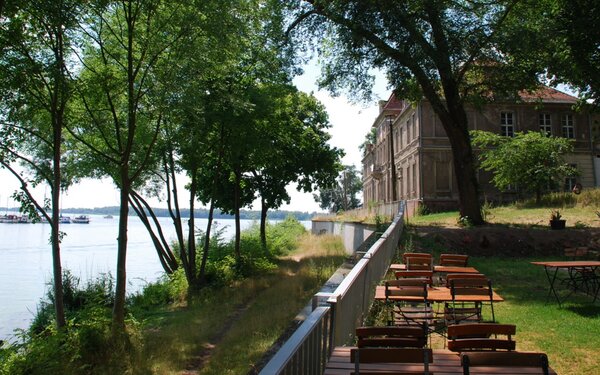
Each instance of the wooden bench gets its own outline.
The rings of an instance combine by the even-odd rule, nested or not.
[[[384,326],[382,327],[360,327],[356,329],[357,343],[357,348],[374,347],[405,347],[422,348],[426,346],[427,342],[427,333],[422,327],[396,326]]]
[[[507,324],[483,323],[475,324],[461,324],[448,326],[447,331],[448,341],[447,345],[449,350],[457,352],[468,351],[483,351],[488,350],[492,351],[501,350],[512,351],[516,349],[516,344],[512,337],[516,332],[516,326]],[[505,336],[505,338],[499,338],[498,335]]]
[[[549,370],[548,359],[545,353],[513,352],[474,352],[472,353],[464,353],[460,355],[464,375],[469,375],[473,367],[485,367],[487,373],[494,373],[494,367],[503,367],[501,368],[511,367],[515,368],[516,373],[518,367],[520,372],[526,368],[538,368],[542,374],[549,375]]]

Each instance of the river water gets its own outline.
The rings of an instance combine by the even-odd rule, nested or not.
[[[37,304],[44,297],[52,278],[52,267],[51,248],[49,244],[50,228],[47,224],[0,224],[0,340],[12,339],[15,328],[27,328],[35,313]],[[61,256],[63,269],[68,269],[81,280],[80,286],[104,273],[115,275],[118,226],[118,218],[106,219],[98,215],[91,215],[90,224],[65,224],[60,228],[66,234],[61,245]],[[145,284],[156,280],[162,275],[163,271],[149,236],[145,228],[137,217],[129,217],[127,265],[128,293],[139,290]],[[218,228],[224,228],[224,239],[231,239],[235,232],[233,219],[220,219],[216,220]],[[174,239],[175,233],[170,218],[159,218],[167,238]],[[201,229],[205,228],[207,219],[196,219],[196,226]],[[241,220],[242,229],[249,227],[253,221],[249,220]],[[309,229],[311,222],[302,222]]]

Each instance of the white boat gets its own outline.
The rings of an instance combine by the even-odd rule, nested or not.
[[[107,219],[113,219],[113,215],[109,214],[107,215],[106,215],[102,218]]]
[[[64,224],[69,224],[71,223],[71,219],[70,216],[62,216],[62,214],[59,218],[59,223]]]
[[[27,216],[25,215],[4,214],[6,215],[4,215],[0,216],[0,223],[17,224],[29,223],[31,222]]]
[[[85,215],[80,215],[78,216],[77,216],[72,219],[72,223],[83,224],[89,224],[90,220],[89,216]]]

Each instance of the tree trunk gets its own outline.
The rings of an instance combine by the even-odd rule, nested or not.
[[[449,116],[444,116],[437,113],[441,120],[450,142],[452,150],[453,160],[453,164],[456,178],[459,196],[459,212],[461,218],[468,217],[469,221],[474,225],[480,225],[484,223],[480,207],[478,183],[473,152],[468,131],[468,126],[466,113],[462,104],[456,103],[453,107],[448,102],[448,107],[452,110]]]
[[[241,181],[240,174],[237,170],[235,173],[234,200],[235,236],[235,247],[234,245],[236,259],[238,262],[238,264],[241,259],[241,255],[240,246],[241,238],[240,215],[240,185]]]
[[[51,236],[52,252],[54,288],[54,303],[56,318],[56,324],[59,329],[66,325],[64,306],[64,295],[62,275],[60,244],[60,223],[59,225],[60,209],[61,163],[60,159],[61,155],[60,149],[62,133],[62,126],[54,128],[54,143],[53,168],[52,205]]]
[[[192,290],[196,290],[198,286],[198,279],[196,263],[196,254],[195,231],[195,219],[194,214],[195,204],[195,200],[197,189],[197,182],[196,169],[192,168],[191,179],[189,187],[190,198],[189,205],[190,211],[188,223],[188,241],[189,269],[191,282],[189,286]]]
[[[204,285],[206,281],[206,266],[209,253],[211,230],[213,220],[214,208],[214,204],[211,199],[207,224],[205,235],[203,251],[202,258],[199,275],[199,281],[200,285]]]
[[[130,182],[128,178],[128,169],[126,165],[121,167],[121,181],[119,221],[118,236],[117,268],[116,271],[116,282],[115,299],[113,309],[113,334],[124,333],[125,323],[126,280],[126,264],[128,219],[129,210],[128,201],[130,186]]]
[[[267,243],[266,234],[266,227],[267,215],[268,207],[264,198],[262,196],[261,198],[261,209],[260,232],[260,236],[262,248],[266,255],[268,255]]]

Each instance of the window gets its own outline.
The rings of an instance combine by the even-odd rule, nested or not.
[[[401,150],[403,146],[403,129],[401,126],[399,129],[398,144],[399,150]]]
[[[575,176],[568,176],[565,178],[564,185],[564,191],[569,192],[573,190],[573,188],[577,182],[577,180]],[[570,164],[569,166],[575,169],[577,168],[577,165],[575,164]]]
[[[406,121],[406,130],[407,144],[410,143],[411,139],[411,131],[409,121]]]
[[[574,125],[573,116],[570,114],[565,114],[561,116],[562,135],[563,137],[572,139],[575,138],[574,131]]]
[[[511,112],[501,112],[501,117],[500,121],[501,129],[501,134],[502,136],[513,137],[514,135],[514,128],[513,113]]]
[[[550,114],[545,113],[541,113],[540,115],[539,113],[539,123],[540,131],[546,135],[549,136],[553,135],[552,134],[552,130]]]
[[[416,192],[416,185],[417,180],[416,175],[416,166],[414,163],[412,166],[412,191],[415,192]]]

